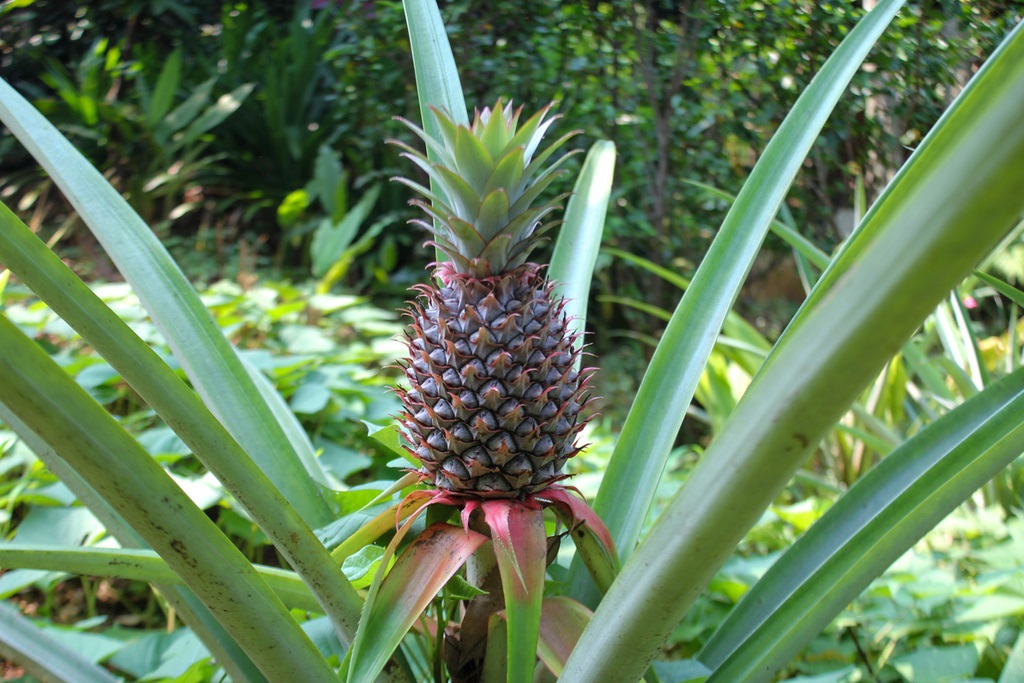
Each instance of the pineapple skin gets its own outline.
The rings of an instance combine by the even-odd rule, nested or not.
[[[411,389],[398,391],[405,408],[399,419],[411,444],[410,452],[422,462],[420,472],[438,489],[475,498],[525,498],[565,478],[561,470],[567,459],[579,453],[575,438],[587,422],[581,416],[588,399],[589,370],[576,371],[579,352],[561,300],[552,298],[554,284],[546,280],[541,267],[530,262],[498,275],[482,278],[459,272],[447,262],[436,266],[441,288],[422,285],[416,288],[420,296],[407,312],[413,318],[407,338],[410,357],[405,370]]]
[[[439,491],[472,499],[528,498],[566,477],[561,471],[566,460],[579,452],[575,439],[587,420],[580,417],[588,398],[589,370],[577,371],[580,352],[560,298],[553,297],[554,285],[528,256],[555,222],[542,223],[563,196],[535,205],[547,187],[566,172],[561,167],[574,151],[550,161],[556,150],[579,131],[569,132],[543,148],[542,137],[557,117],[549,118],[550,104],[523,122],[520,109],[499,99],[494,107],[477,111],[471,125],[456,124],[445,111],[431,110],[438,138],[407,121],[403,121],[424,143],[434,159],[399,141],[391,141],[430,178],[431,188],[405,178],[395,178],[422,195],[411,203],[425,212],[425,218],[412,220],[431,236],[427,242],[448,258],[434,269],[441,286],[419,285],[419,297],[407,312],[412,320],[407,336],[410,358],[404,365],[410,388],[398,391],[405,409],[399,418],[413,454],[421,463],[420,473]]]

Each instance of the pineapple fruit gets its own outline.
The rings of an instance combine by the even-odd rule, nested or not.
[[[564,478],[562,465],[579,451],[575,439],[586,422],[581,413],[587,399],[589,370],[576,370],[580,353],[561,301],[541,266],[528,259],[549,224],[541,224],[561,198],[534,206],[534,202],[558,175],[568,153],[546,167],[548,160],[573,133],[567,134],[539,152],[540,141],[555,118],[548,118],[550,105],[520,125],[521,110],[499,102],[492,108],[477,112],[471,125],[457,125],[442,111],[431,112],[441,133],[438,139],[405,121],[436,157],[433,161],[412,147],[395,142],[432,179],[436,192],[410,180],[399,178],[429,201],[413,200],[432,220],[416,220],[431,234],[428,243],[449,259],[434,266],[439,285],[416,286],[419,296],[407,312],[412,319],[407,339],[409,354],[405,367],[410,389],[398,391],[404,406],[400,420],[424,478],[441,491],[471,499],[528,498]]]

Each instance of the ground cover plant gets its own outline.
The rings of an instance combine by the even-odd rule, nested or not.
[[[604,141],[591,147],[569,200],[545,284],[524,258],[548,206],[526,207],[558,173],[542,170],[541,117],[519,119],[501,104],[470,119],[438,9],[432,2],[406,4],[426,151],[402,142],[432,186],[418,184],[434,244],[452,260],[438,269],[448,292],[423,285],[426,303],[413,313],[405,420],[408,451],[386,419],[376,377],[318,360],[284,403],[253,359],[230,345],[223,329],[153,235],[113,188],[12,87],[0,84],[0,117],[64,192],[116,263],[176,360],[170,364],[71,272],[6,208],[1,209],[0,261],[95,349],[131,390],[113,402],[143,400],[209,472],[239,518],[258,526],[286,569],[252,561],[236,545],[242,523],[227,529],[202,511],[191,477],[163,465],[96,400],[115,375],[98,363],[72,376],[8,316],[0,317],[0,416],[118,542],[96,548],[100,527],[87,519],[56,547],[14,542],[0,550],[3,565],[149,580],[215,659],[187,663],[199,679],[224,673],[236,680],[535,680],[767,680],[784,667],[861,592],[953,509],[1018,459],[1024,447],[1017,325],[1013,317],[998,380],[980,360],[958,296],[940,314],[947,350],[960,341],[963,402],[945,396],[951,391],[908,339],[960,283],[1011,234],[1022,213],[1024,42],[1019,25],[1003,41],[834,256],[823,256],[773,221],[785,194],[833,106],[902,3],[882,2],[853,29],[797,102],[764,151],[669,320],[603,472],[592,510],[559,483],[561,461],[572,455],[586,384],[575,375],[576,343],[611,188],[615,147]],[[919,408],[946,401],[923,428],[887,435],[897,443],[825,512],[773,505],[797,471],[900,350],[918,374],[910,390]],[[823,268],[800,311],[770,350],[729,312],[767,232],[774,229]],[[768,509],[806,526],[709,636],[672,666],[651,666],[666,641],[688,642],[679,629],[708,605],[704,590]],[[747,332],[743,362],[758,364],[742,397],[716,426],[714,439],[648,525],[682,420],[715,351]],[[360,462],[325,445],[343,439],[322,424],[322,455],[294,416],[326,413],[366,419],[377,443],[415,471],[349,489],[341,486]],[[5,621],[6,646],[42,677],[110,680],[112,675],[12,613]],[[281,289],[268,309],[293,327],[279,333],[291,353],[320,357],[348,346],[323,334],[321,314],[347,308],[329,297],[309,300]],[[1020,613],[1019,587],[1012,566],[1018,524],[1008,521],[1005,543],[985,544],[977,571],[995,599],[958,612],[964,623]],[[1013,680],[1024,656],[1019,635],[1009,626],[957,647],[922,654],[954,661],[965,675]],[[442,311],[463,285],[475,334],[460,340]],[[917,658],[882,651],[874,661],[894,676],[927,681]],[[190,643],[169,636],[143,664],[120,670],[151,673]],[[242,348],[273,338],[242,315],[227,332]],[[532,404],[529,382],[505,412],[510,372],[519,364],[547,402]],[[477,377],[480,408],[455,390]],[[1000,281],[976,276],[1011,301],[1021,295]],[[533,338],[537,352],[514,364],[523,336]],[[539,328],[519,332],[525,298]],[[298,362],[257,356],[266,371]],[[926,581],[905,589],[914,600],[929,597]],[[489,424],[484,410],[500,413],[500,429]],[[1019,500],[992,495],[1012,511]],[[872,410],[853,411],[870,427]],[[380,348],[360,361],[380,362]],[[710,591],[729,591],[721,577]]]
[[[878,580],[787,668],[791,675],[831,673],[835,680],[852,680],[871,670],[882,680],[905,680],[895,670],[913,673],[914,651],[931,657],[958,651],[957,672],[1001,672],[1012,645],[1017,601],[1015,582],[1022,564],[1016,553],[1018,534],[997,508],[982,509],[949,519]],[[319,318],[326,335],[308,335],[307,314],[320,309],[297,306],[299,295],[309,296],[293,287],[264,282],[253,291],[241,294],[236,284],[220,283],[200,295],[232,340],[253,348],[246,354],[266,371],[310,431],[330,436],[314,440],[329,462],[328,473],[353,485],[346,495],[354,505],[371,490],[374,476],[387,476],[387,452],[370,459],[341,444],[367,451],[353,423],[334,411],[315,411],[331,393],[324,392],[317,368],[324,366],[330,376],[334,362],[354,362],[351,371],[372,383],[358,403],[372,404],[385,398],[374,389],[378,378],[362,364],[402,354],[401,346],[391,341],[394,328],[384,312],[361,308],[351,297],[309,302],[330,309],[339,303],[352,314]],[[175,680],[204,680],[214,675],[207,650],[179,623],[170,637],[160,600],[141,583],[112,579],[70,579],[66,573],[10,569],[0,581],[0,593],[28,606],[42,594],[32,618],[45,633],[125,676]],[[60,364],[99,401],[126,415],[125,425],[159,461],[173,471],[177,482],[240,544],[246,556],[266,563],[268,541],[237,509],[215,478],[203,475],[183,443],[139,403],[128,398],[125,383],[44,305],[18,285],[7,285],[3,297],[5,314],[34,337],[46,340],[52,354],[73,353]],[[762,575],[767,564],[823,513],[835,496],[824,485],[817,495],[804,493],[791,504],[780,501],[774,504],[668,640],[672,658],[685,657],[707,640],[740,596]],[[37,508],[14,538],[23,543],[54,544],[53,524],[67,526],[70,538],[79,532],[92,534],[86,542],[102,539],[99,525],[74,504],[71,495],[12,432],[4,430],[2,467],[11,483],[0,502],[6,510]],[[97,293],[144,338],[155,340],[153,327],[125,284],[98,286]],[[612,452],[609,436],[590,431],[582,470],[599,469]],[[675,487],[681,483],[686,449],[676,449],[664,478]],[[370,564],[352,560],[343,569],[357,584]],[[341,358],[334,357],[325,339],[347,339]],[[669,662],[657,663],[663,680],[674,680]],[[595,490],[583,473],[572,480],[588,492]],[[990,358],[988,370],[996,372],[1006,357]],[[66,557],[56,553],[50,560],[66,570]],[[354,344],[352,328],[370,345]],[[931,680],[927,670],[908,680]],[[265,353],[266,348],[286,352],[278,358]],[[667,502],[662,495],[654,503],[658,510]],[[857,648],[865,651],[869,664],[863,664]],[[354,410],[366,420],[373,414]],[[982,339],[983,348],[997,341]]]

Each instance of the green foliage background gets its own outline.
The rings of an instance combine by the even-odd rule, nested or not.
[[[394,454],[368,437],[360,421],[386,423],[397,407],[385,367],[401,352],[392,341],[402,326],[389,311],[423,275],[422,235],[405,228],[408,194],[388,178],[405,171],[385,139],[407,135],[393,117],[419,118],[402,2],[242,3],[19,0],[0,7],[0,70],[108,176],[171,248],[190,276],[205,283],[202,296],[226,334],[276,386],[312,437],[343,511],[352,512],[372,497],[392,471]],[[570,2],[453,0],[442,7],[471,107],[508,95],[531,110],[556,99],[567,126],[582,128],[580,146],[611,138],[620,152],[605,247],[596,276],[592,329],[630,328],[651,339],[680,292],[657,269],[690,276],[728,204],[687,179],[738,189],[768,139],[825,58],[864,13],[859,4],[802,2]],[[871,587],[786,673],[830,680],[932,680],[928,662],[940,661],[949,680],[997,678],[1004,669],[1024,613],[1019,507],[1024,471],[1019,461]],[[994,377],[1019,366],[1019,315],[980,283],[969,281],[896,358],[755,529],[668,642],[667,659],[691,657],[769,563],[830,506],[836,495],[891,449]],[[886,33],[816,144],[783,212],[782,219],[829,252],[862,205],[857,192],[874,198],[1024,8],[1021,2],[911,2]],[[68,327],[17,284],[9,284],[0,307],[131,431],[253,561],[280,563],[267,540],[174,435]],[[168,680],[205,680],[213,670],[208,660],[174,655],[192,645],[188,635],[122,633],[122,627],[160,625],[166,605],[138,583],[72,580],[61,574],[12,570],[0,577],[0,597],[20,596],[50,623],[84,616],[73,628],[47,627],[71,641],[80,636],[104,663],[131,677],[154,669],[133,650],[150,647],[168,659]],[[789,252],[772,241],[738,306],[761,330],[732,321],[726,331],[748,347],[715,350],[691,411],[705,426],[680,437],[657,509],[686,478],[694,460],[739,399],[800,288],[775,278]],[[28,541],[57,525],[91,543],[103,533],[10,431],[0,431],[0,531]],[[103,280],[115,274],[35,162],[5,132],[0,134],[0,195],[87,275]],[[591,494],[613,448],[615,413],[588,435],[594,446],[575,463],[579,488]],[[126,286],[97,285],[102,297],[164,356],[168,351]],[[638,372],[605,373],[601,390],[613,407],[617,392],[632,395]],[[1021,280],[1020,246],[1010,242],[994,264],[1006,280]],[[616,336],[601,334],[594,343],[613,366]],[[310,254],[325,243],[333,246],[329,269]],[[342,533],[357,520],[344,517],[322,533]],[[925,401],[906,393],[913,382],[928,388]],[[973,322],[959,301],[974,296]]]
[[[288,195],[312,181],[321,147],[327,144],[341,161],[345,206],[400,169],[384,139],[405,134],[392,117],[418,118],[401,2],[316,2],[317,8],[271,3],[60,1],[9,2],[0,25],[0,69],[120,185],[146,219],[187,250],[211,252],[221,273],[273,256],[278,267],[307,268],[310,221],[282,225],[275,212]],[[865,11],[858,4],[795,2],[502,2],[453,1],[441,5],[471,108],[508,96],[532,109],[554,99],[568,122],[584,131],[581,147],[600,137],[615,141],[621,153],[607,242],[684,271],[699,260],[725,205],[684,181],[691,178],[734,191],[749,171],[761,147],[825,58]],[[1024,6],[1018,2],[923,2],[910,4],[882,39],[816,145],[787,205],[806,236],[829,249],[841,239],[840,226],[849,227],[856,180],[863,180],[869,199],[880,190]],[[181,73],[172,97],[177,105],[209,78],[217,78],[202,108],[248,84],[253,89],[230,116],[171,156],[155,130],[153,91],[164,66],[175,51],[181,52]],[[377,209],[390,219],[347,282],[359,287],[405,285],[423,266],[418,234],[402,229],[407,191],[386,182]],[[5,194],[20,196],[20,205],[47,216],[62,209],[26,155],[7,137],[1,140]],[[618,263],[604,262],[598,286],[667,306],[672,291]],[[606,306],[596,312],[607,322],[622,319],[622,311]],[[315,203],[306,214],[324,211]]]

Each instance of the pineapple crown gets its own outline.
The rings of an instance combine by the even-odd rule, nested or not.
[[[494,107],[476,111],[471,125],[456,124],[447,112],[432,107],[430,111],[441,135],[435,138],[408,120],[398,118],[423,140],[434,159],[399,141],[390,141],[404,150],[403,155],[424,170],[433,182],[434,191],[406,178],[396,178],[430,201],[413,200],[433,221],[414,219],[432,235],[427,244],[435,247],[449,258],[455,271],[477,277],[489,277],[515,268],[525,262],[543,234],[557,223],[541,224],[542,219],[553,211],[564,195],[533,207],[540,194],[558,177],[566,171],[560,167],[576,150],[567,153],[545,166],[558,148],[580,131],[567,133],[539,152],[540,144],[546,131],[559,116],[547,117],[554,104],[548,105],[520,125],[521,106],[516,109],[499,98]]]

